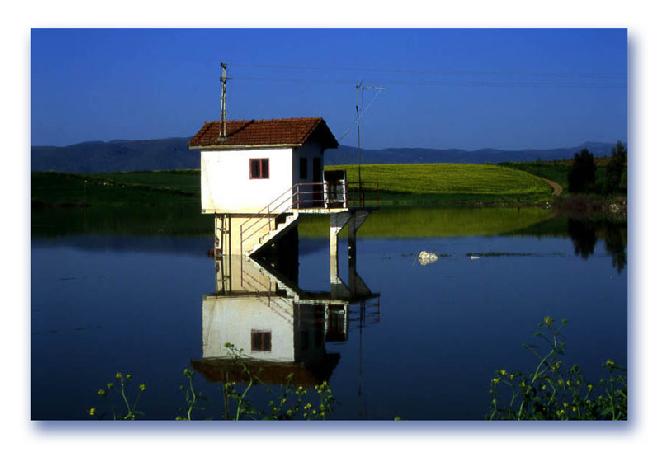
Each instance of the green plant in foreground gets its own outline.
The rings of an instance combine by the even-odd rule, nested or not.
[[[334,400],[332,391],[327,382],[314,386],[315,397],[310,393],[311,389],[300,386],[295,387],[292,383],[293,375],[288,375],[286,384],[282,385],[278,394],[268,389],[269,394],[275,394],[276,398],[268,400],[268,410],[261,410],[252,405],[249,399],[249,394],[255,385],[259,384],[258,372],[252,371],[247,364],[242,349],[236,349],[231,343],[225,345],[233,359],[241,368],[245,382],[240,385],[235,382],[227,382],[223,384],[224,410],[224,418],[231,420],[249,419],[254,420],[293,420],[297,419],[310,420],[323,420],[332,412]]]
[[[254,385],[260,381],[252,370],[248,366],[245,360],[242,349],[237,349],[230,343],[226,343],[225,347],[229,352],[234,362],[239,365],[246,379],[245,384],[240,385],[236,382],[228,381],[222,385],[224,402],[224,418],[227,420],[239,420],[249,418],[257,420],[259,416],[259,411],[251,405],[248,396]]]
[[[187,368],[185,368],[182,373],[186,380],[186,384],[179,385],[179,390],[183,392],[185,403],[186,401],[186,406],[183,410],[183,415],[177,416],[175,420],[193,420],[193,411],[198,410],[204,410],[199,405],[199,400],[204,400],[207,398],[200,392],[196,391],[193,380],[193,371]]]
[[[289,375],[286,384],[282,385],[279,392],[268,389],[267,392],[276,397],[269,400],[267,408],[262,409],[252,404],[250,397],[256,385],[260,384],[258,373],[251,370],[242,351],[227,342],[225,346],[229,352],[232,360],[240,367],[244,380],[240,383],[228,380],[220,386],[223,402],[221,418],[227,420],[325,420],[333,411],[334,397],[330,386],[325,382],[310,388],[292,385],[293,375]],[[141,396],[146,389],[145,383],[139,385],[134,399],[129,399],[129,384],[133,375],[119,372],[115,376],[115,381],[98,390],[97,395],[106,403],[110,403],[112,417],[116,420],[133,420],[144,415],[135,408]],[[202,413],[209,410],[200,404],[208,398],[195,387],[194,372],[186,367],[182,373],[186,381],[179,386],[186,405],[179,410],[176,420],[192,420],[206,418]],[[90,407],[87,412],[89,416],[101,419],[108,417],[108,413],[99,411],[96,407]],[[116,389],[118,392],[120,407],[126,409],[118,413],[116,409]]]
[[[266,417],[266,420],[293,420],[301,418],[305,420],[324,420],[333,410],[334,396],[327,382],[313,386],[317,396],[316,398],[311,397],[310,390],[301,386],[295,387],[290,385],[291,374],[287,386],[283,387],[282,392],[278,399],[269,401],[270,415]]]
[[[107,383],[105,387],[97,389],[97,396],[109,403],[113,420],[134,420],[143,413],[137,411],[137,405],[142,395],[147,389],[146,384],[142,383],[137,386],[137,391],[131,393],[129,389],[132,379],[132,374],[129,373],[117,372],[114,377],[114,381]],[[105,412],[99,412],[96,407],[89,407],[87,411],[89,416],[102,419],[106,416]]]
[[[539,326],[539,330],[534,334],[547,347],[542,352],[537,345],[525,345],[526,349],[534,355],[538,361],[536,368],[529,372],[498,370],[491,380],[490,391],[491,400],[488,420],[627,420],[627,381],[626,370],[609,359],[602,364],[608,375],[595,382],[590,382],[584,378],[579,366],[575,365],[568,367],[562,359],[565,352],[565,339],[559,329],[567,324],[565,319],[558,325],[551,317],[546,316]]]

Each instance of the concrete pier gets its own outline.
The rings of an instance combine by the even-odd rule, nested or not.
[[[369,213],[367,210],[352,210],[344,212],[334,213],[330,215],[330,231],[329,236],[330,256],[330,282],[338,285],[341,281],[339,277],[338,250],[338,237],[343,228],[348,226],[348,256],[349,270],[355,270],[357,253],[356,239],[358,230],[362,225],[366,219]]]

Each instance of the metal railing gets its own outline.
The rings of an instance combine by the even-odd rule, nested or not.
[[[287,189],[255,214],[254,218],[248,220],[241,224],[240,229],[241,255],[244,243],[262,231],[264,227],[268,226],[268,233],[277,228],[277,217],[292,210],[314,209],[348,208],[349,204],[349,190],[347,182],[330,183],[326,182],[304,182],[298,183]]]
[[[356,183],[347,188],[347,198],[349,202],[349,207],[354,208],[376,208],[381,206],[381,187],[378,181],[361,181],[363,182]]]

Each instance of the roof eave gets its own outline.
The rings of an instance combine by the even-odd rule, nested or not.
[[[189,150],[205,150],[209,151],[218,150],[232,150],[257,149],[262,149],[285,148],[292,148],[301,146],[303,144],[274,144],[252,145],[224,145],[216,144],[214,145],[200,145],[196,146],[190,145],[188,147]]]

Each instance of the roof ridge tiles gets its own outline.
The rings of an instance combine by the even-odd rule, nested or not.
[[[201,148],[215,148],[222,149],[241,148],[257,148],[261,146],[299,146],[307,142],[314,133],[318,131],[321,136],[317,136],[326,148],[336,148],[338,143],[322,117],[293,117],[276,119],[227,120],[227,137],[219,139],[221,120],[205,122],[189,143],[189,147],[194,149]]]

